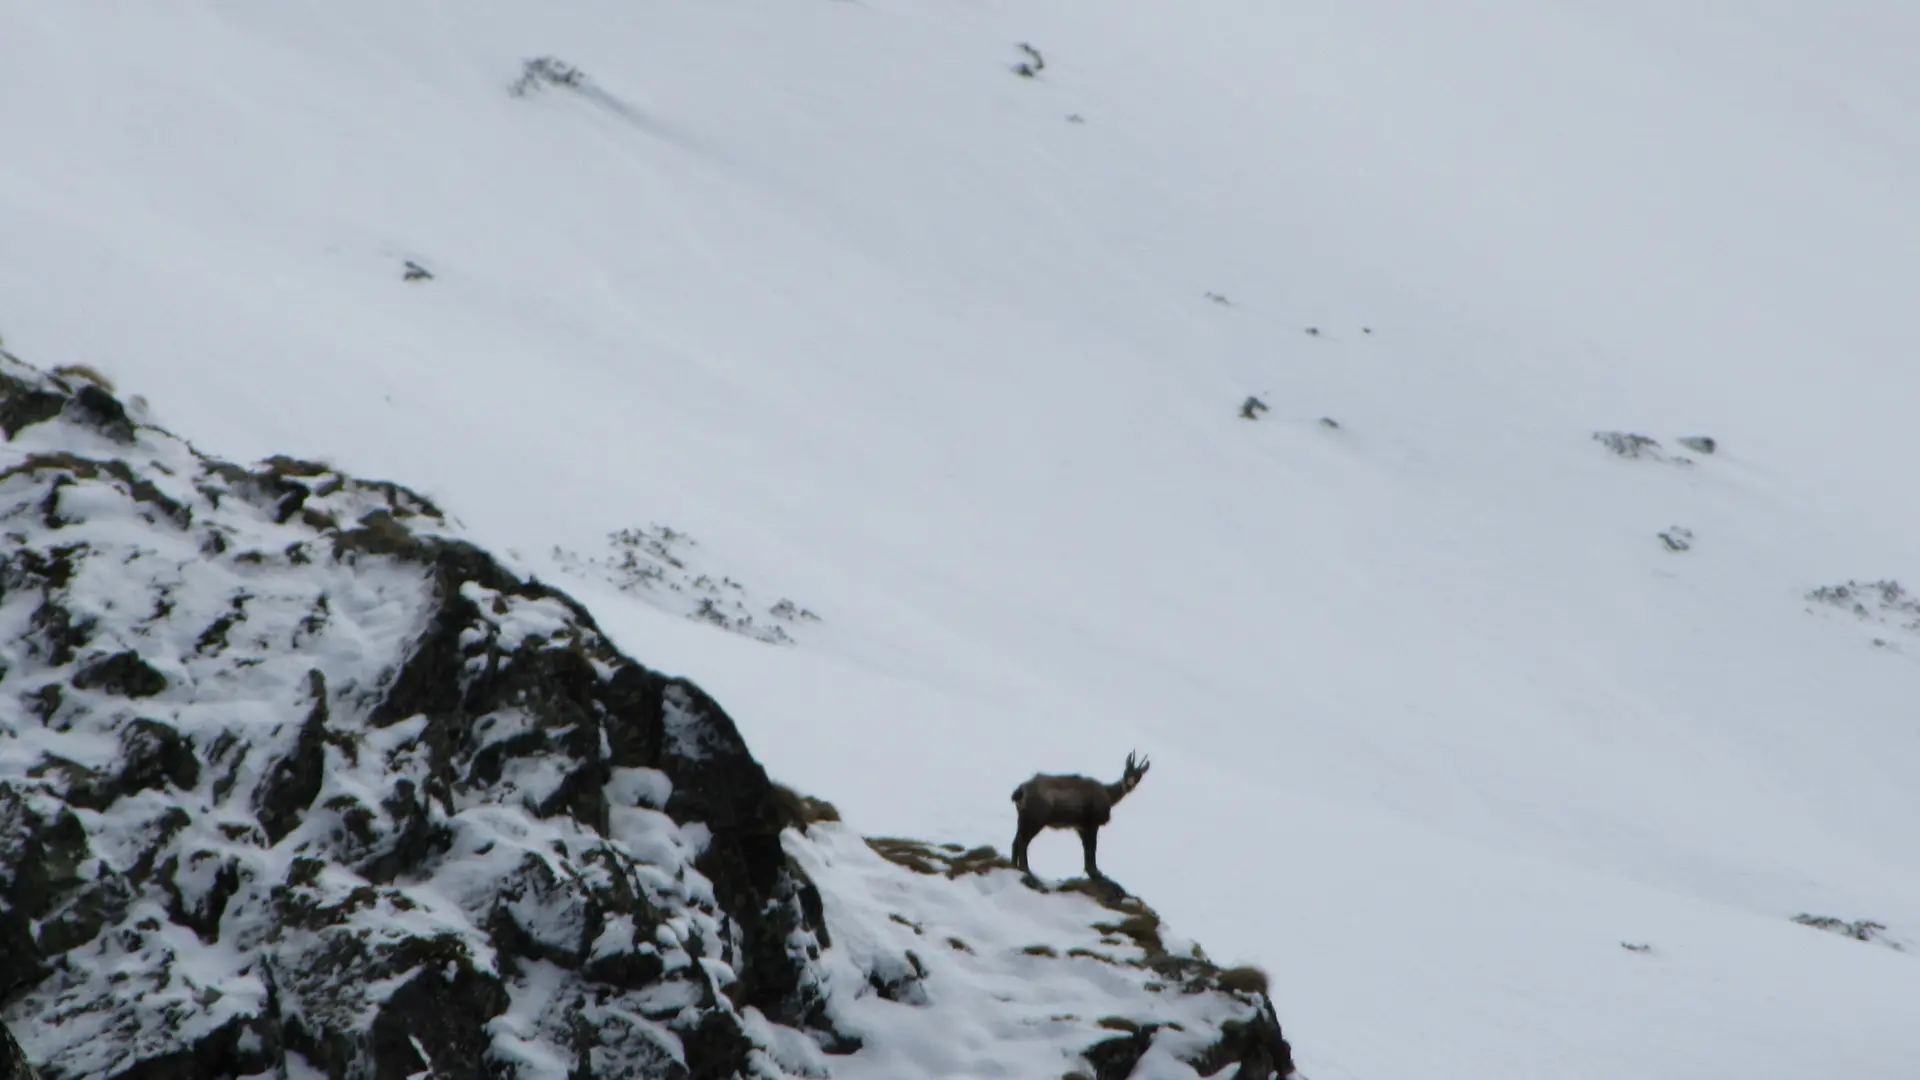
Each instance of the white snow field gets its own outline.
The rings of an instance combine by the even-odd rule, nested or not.
[[[1102,833],[1101,865],[1219,960],[1262,964],[1302,1072],[1313,1079],[1920,1077],[1920,956],[1793,924],[1800,912],[1884,923],[1891,939],[1920,940],[1920,633],[1913,610],[1807,599],[1845,581],[1920,583],[1919,429],[1920,7],[1887,0],[1658,1],[808,0],[173,3],[0,3],[0,333],[20,356],[92,363],[213,454],[290,453],[410,484],[588,604],[622,649],[712,691],[776,777],[834,801],[855,830],[1006,847],[1014,826],[1008,792],[1035,769],[1115,776],[1131,748],[1155,767]],[[700,565],[763,608],[785,598],[820,615],[775,645],[684,617],[684,597],[579,574],[612,531],[656,525],[689,533]],[[1078,844],[1056,832],[1033,847],[1042,876],[1078,873]],[[547,55],[585,76],[509,94],[526,61]],[[1593,433],[1644,433],[1658,452],[1616,456]],[[1037,78],[1014,74],[1025,41],[1045,57]]]

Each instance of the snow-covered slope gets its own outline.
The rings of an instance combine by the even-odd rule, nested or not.
[[[1894,938],[1920,938],[1920,731],[1910,718],[1920,640],[1897,608],[1854,610],[1809,596],[1849,581],[1919,581],[1920,509],[1902,495],[1917,454],[1919,223],[1919,14],[1909,4],[1421,3],[730,1],[655,4],[332,0],[264,6],[17,6],[0,13],[0,101],[32,103],[0,113],[0,330],[20,352],[96,363],[229,457],[290,453],[410,482],[590,605],[613,643],[712,690],[776,774],[832,797],[854,829],[1004,846],[1013,828],[1005,793],[1033,770],[1111,772],[1137,746],[1157,765],[1101,839],[1106,868],[1227,959],[1262,963],[1309,1076],[1749,1076],[1768,1071],[1906,1078],[1920,1060],[1915,957],[1792,923],[1798,913],[1883,923]],[[625,557],[608,533],[689,536],[680,594],[590,576]],[[701,574],[764,627],[782,598],[819,615],[772,645],[685,616]],[[1591,437],[1602,430],[1655,437],[1663,453],[1626,459]],[[509,89],[543,55],[584,74]],[[1043,874],[1073,867],[1070,840],[1035,845]]]
[[[1035,888],[989,851],[862,839],[816,804],[772,786],[724,712],[692,684],[653,673],[615,652],[572,600],[500,566],[415,493],[281,457],[250,470],[202,456],[80,375],[48,377],[0,351],[0,419],[17,462],[0,472],[0,677],[12,703],[0,720],[0,1012],[50,1078],[273,1076],[603,1078],[1054,1076],[1080,1062],[1098,1076],[1191,1077],[1231,1066],[1248,1080],[1292,1070],[1261,975],[1218,968],[1138,901],[1099,886],[1058,894]]]

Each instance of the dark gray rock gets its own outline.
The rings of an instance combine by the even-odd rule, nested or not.
[[[1136,1031],[1099,1042],[1088,1048],[1083,1054],[1094,1069],[1094,1080],[1126,1080],[1150,1047],[1158,1026],[1149,1024],[1141,1027]]]
[[[9,1031],[4,1026],[0,1026],[0,1080],[39,1080],[38,1074],[27,1060],[24,1053]]]
[[[1259,1008],[1249,1020],[1229,1020],[1222,1024],[1220,1039],[1197,1059],[1190,1062],[1198,1073],[1208,1076],[1222,1075],[1222,1070],[1235,1063],[1240,1065],[1231,1075],[1232,1080],[1283,1080],[1295,1072],[1291,1045],[1285,1038],[1271,1000],[1263,994],[1259,996]]]
[[[140,718],[132,721],[122,736],[122,753],[125,765],[117,779],[117,786],[122,794],[169,786],[188,792],[197,786],[200,773],[200,763],[190,742],[171,726],[155,720]]]
[[[132,651],[123,651],[92,661],[77,672],[73,679],[74,687],[84,690],[97,690],[130,698],[153,697],[167,688],[167,679]]]
[[[106,389],[82,379],[67,405],[67,411],[76,421],[91,427],[116,442],[130,445],[134,440],[134,426],[124,406]]]
[[[317,796],[321,785],[328,711],[326,679],[318,669],[309,670],[306,686],[307,710],[292,750],[271,766],[266,779],[255,791],[254,804],[257,819],[271,844],[276,844],[292,830]]]
[[[10,442],[26,428],[51,420],[60,415],[69,398],[53,388],[49,380],[31,380],[11,371],[0,370],[0,433]],[[1,350],[0,355],[18,363],[17,359]]]
[[[0,966],[0,1003],[42,979],[49,967],[35,923],[52,914],[87,883],[80,869],[90,853],[86,831],[75,814],[61,806],[48,809],[33,805],[26,793],[11,785],[0,783],[0,902],[0,952],[9,962]],[[94,920],[94,930],[104,920]]]

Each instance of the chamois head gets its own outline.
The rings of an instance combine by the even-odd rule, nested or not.
[[[1113,806],[1138,786],[1151,764],[1130,752],[1120,781],[1107,784],[1079,775],[1037,775],[1014,790],[1012,797],[1018,812],[1018,828],[1012,851],[1016,867],[1028,873],[1027,846],[1038,833],[1049,828],[1074,828],[1081,836],[1087,877],[1103,880],[1095,861],[1097,830],[1109,821]]]

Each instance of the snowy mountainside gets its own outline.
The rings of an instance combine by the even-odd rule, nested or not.
[[[0,330],[16,353],[92,363],[237,461],[282,453],[408,484],[461,516],[470,537],[589,604],[607,640],[723,700],[756,755],[796,788],[826,793],[855,830],[1006,845],[1009,786],[1037,770],[1112,775],[1134,747],[1158,764],[1102,838],[1101,865],[1225,960],[1259,964],[1314,1080],[1492,1076],[1741,1080],[1773,1072],[1909,1080],[1920,1057],[1920,962],[1822,924],[1920,938],[1920,731],[1911,720],[1920,649],[1907,601],[1920,578],[1917,428],[1920,145],[1920,6],[1893,0],[1754,2],[1151,0],[555,0],[118,4],[0,4],[0,196]],[[698,538],[693,576],[744,584],[741,608],[628,580],[604,537],[661,526]],[[782,597],[821,614],[776,647],[691,616],[763,627]],[[1072,838],[1044,837],[1033,851],[1041,875],[1078,869]],[[1660,455],[1617,456],[1594,433],[1658,439]],[[514,91],[536,58],[554,78]]]
[[[1217,968],[1137,901],[1102,889],[1055,893],[1032,887],[992,852],[866,840],[769,782],[724,711],[693,684],[649,671],[612,649],[583,608],[474,548],[440,510],[407,489],[280,457],[247,469],[202,455],[79,373],[47,375],[0,351],[0,534],[0,957],[0,1016],[49,1080],[127,1077],[781,1077],[1094,1076],[1266,1078],[1292,1071],[1262,976]]]

